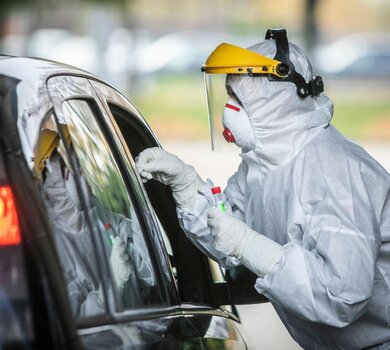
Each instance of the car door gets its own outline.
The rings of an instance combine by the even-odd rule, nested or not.
[[[48,166],[43,177],[48,181],[46,198],[55,197],[52,201],[47,200],[52,212],[58,252],[63,266],[66,285],[81,339],[87,348],[170,348],[189,347],[202,348],[199,334],[186,317],[182,315],[179,308],[175,282],[158,225],[138,182],[138,177],[131,162],[116,133],[115,128],[87,78],[72,76],[57,76],[48,79],[47,86],[55,112],[42,124],[42,130],[54,130],[54,137],[59,137],[58,146],[48,159]],[[121,239],[128,256],[125,263],[115,264],[113,258],[114,242],[117,238]],[[125,265],[129,267],[126,281],[118,286],[117,272]],[[69,201],[65,224],[62,204],[58,210],[58,197]],[[64,232],[65,228],[74,227],[72,232]],[[51,174],[58,174],[50,183]],[[69,207],[77,208],[72,213]]]

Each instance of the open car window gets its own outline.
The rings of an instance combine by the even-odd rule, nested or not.
[[[163,231],[165,245],[170,256],[170,261],[176,280],[179,289],[181,301],[184,302],[211,305],[215,304],[210,288],[210,283],[213,280],[208,258],[202,253],[189,241],[180,227],[176,215],[176,208],[171,191],[168,186],[167,187],[156,181],[152,180],[144,184],[150,200],[156,213]],[[138,156],[140,152],[149,147],[156,147],[158,145],[146,126],[133,114],[116,103],[108,102],[109,109],[125,142],[134,160]]]

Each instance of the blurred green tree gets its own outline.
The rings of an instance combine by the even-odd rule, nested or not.
[[[316,15],[316,9],[318,4],[318,0],[305,0],[305,14],[304,33],[305,43],[306,49],[309,55],[312,53],[313,48],[317,42],[318,36],[318,25]]]

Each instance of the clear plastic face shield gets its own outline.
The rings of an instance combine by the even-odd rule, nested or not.
[[[281,82],[286,81],[295,83],[298,97],[316,96],[323,91],[322,79],[318,76],[307,82],[302,75],[295,71],[295,68],[289,57],[289,49],[286,30],[282,29],[273,30],[269,29],[266,34],[265,40],[275,40],[276,48],[276,53],[273,59],[237,46],[225,43],[220,44],[210,55],[201,69],[205,74],[205,82],[207,97],[208,111],[212,149],[220,151],[236,149],[245,142],[245,124],[243,130],[237,127],[235,131],[229,129],[228,124],[234,127],[234,119],[239,123],[246,122],[244,116],[245,111],[235,99],[228,95],[229,86],[226,82],[228,74],[235,74],[253,76],[265,76],[271,81]],[[241,138],[239,143],[237,137]],[[235,110],[237,114],[231,112]],[[228,105],[232,105],[231,109]]]
[[[205,73],[204,75],[207,99],[209,126],[212,150],[219,152],[230,152],[240,149],[235,143],[234,137],[228,128],[224,125],[223,120],[224,113],[229,100],[228,90],[226,84],[227,74],[211,74]]]

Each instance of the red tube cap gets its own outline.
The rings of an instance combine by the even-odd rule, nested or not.
[[[213,187],[211,190],[212,194],[216,194],[221,193],[221,188],[219,187]]]

